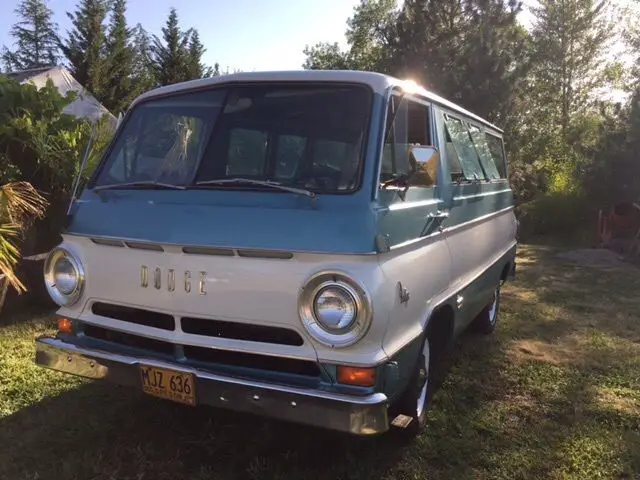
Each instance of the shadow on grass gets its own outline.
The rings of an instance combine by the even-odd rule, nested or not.
[[[0,421],[0,443],[4,446],[0,456],[1,478],[137,478],[234,478],[348,478],[353,471],[368,477],[390,468],[402,452],[388,437],[362,441],[331,432],[203,407],[195,409],[153,399],[125,388],[91,383],[26,408]]]

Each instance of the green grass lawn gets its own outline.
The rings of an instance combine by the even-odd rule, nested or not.
[[[519,255],[518,279],[504,289],[501,322],[496,334],[487,338],[464,334],[447,360],[448,376],[436,395],[427,432],[412,443],[403,445],[393,436],[362,440],[325,431],[205,408],[194,409],[147,397],[132,390],[84,381],[33,366],[34,337],[53,328],[50,317],[28,319],[0,327],[0,479],[235,479],[519,479],[640,479],[640,270],[632,267],[606,271],[559,262],[550,248],[522,246]]]

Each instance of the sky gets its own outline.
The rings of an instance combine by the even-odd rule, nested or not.
[[[159,36],[172,6],[177,9],[180,23],[183,28],[196,28],[206,49],[203,60],[208,65],[219,63],[222,71],[231,70],[300,70],[305,59],[303,51],[306,45],[314,45],[319,42],[337,42],[345,48],[346,44],[344,36],[347,20],[353,13],[353,9],[360,1],[354,0],[128,0],[128,21],[131,27],[140,22],[146,30]],[[14,11],[20,0],[0,0],[0,44],[13,48],[9,30],[17,20]],[[72,26],[65,12],[75,10],[78,0],[46,0],[50,9],[54,12],[54,19],[63,37]],[[520,21],[528,28],[532,17],[527,9],[537,4],[537,0],[523,0],[524,9],[519,16]],[[632,0],[609,0],[616,4],[627,4]],[[400,6],[404,0],[397,0]]]
[[[204,62],[211,65],[218,62],[223,70],[276,70],[301,69],[305,58],[302,52],[305,46],[324,41],[345,43],[344,36],[347,18],[352,15],[353,8],[360,0],[132,0],[128,0],[128,22],[133,26],[140,22],[147,31],[159,35],[172,6],[176,7],[181,26],[186,29],[192,27],[198,30],[202,42],[207,49],[203,57]],[[12,48],[9,30],[16,20],[14,12],[19,0],[0,0],[0,46],[5,45]],[[77,0],[48,0],[48,6],[54,13],[54,21],[59,24],[61,34],[66,33],[72,25],[65,12],[74,11]]]

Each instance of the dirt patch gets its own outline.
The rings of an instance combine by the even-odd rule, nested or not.
[[[640,415],[640,400],[631,396],[621,394],[611,389],[602,388],[597,390],[595,397],[600,405],[630,415]]]
[[[555,365],[574,363],[577,357],[576,353],[570,348],[563,346],[535,340],[519,340],[514,342],[510,350],[511,355],[518,361],[523,363],[534,360]]]
[[[590,249],[582,249],[556,254],[557,258],[579,264],[585,266],[593,267],[603,269],[628,269],[633,268],[632,264],[626,262],[620,254],[608,249],[600,248],[592,248]]]

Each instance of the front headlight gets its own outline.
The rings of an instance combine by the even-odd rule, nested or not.
[[[372,314],[369,298],[365,291],[353,281],[344,275],[339,273],[328,272],[316,275],[305,285],[300,296],[299,305],[299,313],[302,323],[310,334],[319,342],[331,347],[344,347],[354,344],[362,338],[370,326]]]
[[[80,261],[73,253],[61,247],[55,247],[49,254],[45,262],[44,269],[45,284],[48,292],[54,302],[61,306],[69,306],[75,304],[81,296],[84,285],[84,270]]]

